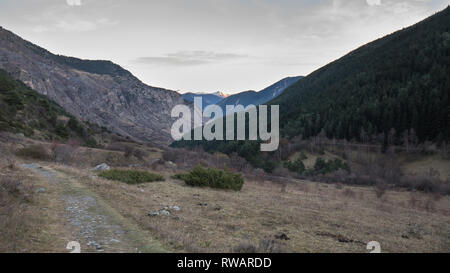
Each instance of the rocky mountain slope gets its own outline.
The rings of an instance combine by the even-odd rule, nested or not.
[[[53,100],[73,115],[81,119],[96,123],[124,136],[128,136],[134,139],[153,142],[160,144],[166,144],[170,142],[170,129],[172,122],[169,114],[174,105],[186,103],[177,92],[149,86],[143,83],[126,70],[109,61],[92,61],[56,55],[19,37],[11,32],[0,27],[0,67],[10,73],[15,79],[19,79],[33,89]]]
[[[6,131],[21,134],[25,136],[48,141],[64,141],[71,140],[80,144],[91,147],[97,147],[100,143],[96,140],[121,139],[107,132],[106,128],[101,128],[94,124],[80,121],[68,113],[60,106],[53,101],[31,89],[22,82],[14,79],[5,71],[0,68],[0,131]]]

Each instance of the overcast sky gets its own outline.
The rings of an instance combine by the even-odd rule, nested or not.
[[[179,91],[210,92],[220,91],[232,93],[248,90],[259,90],[287,76],[306,75],[366,43],[419,21],[445,8],[450,0],[160,0],[0,0],[0,25],[31,41],[55,53],[87,59],[105,59],[114,61],[130,71],[147,84]]]

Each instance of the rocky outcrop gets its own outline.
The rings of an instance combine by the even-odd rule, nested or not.
[[[92,61],[56,55],[25,40],[7,30],[0,28],[0,67],[9,72],[13,77],[22,81],[35,90],[49,97],[75,116],[83,120],[96,123],[124,136],[128,136],[134,139],[161,144],[167,144],[171,142],[170,129],[172,122],[170,115],[171,109],[176,105],[185,103],[180,94],[174,91],[149,86],[143,83],[126,70],[109,61]]]

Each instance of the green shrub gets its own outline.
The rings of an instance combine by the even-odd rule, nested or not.
[[[67,139],[69,135],[69,133],[66,127],[62,124],[58,123],[55,128],[55,133],[60,137],[64,139]]]
[[[190,172],[186,174],[181,174],[175,175],[180,179],[184,180],[186,184],[190,186],[203,187],[208,187],[222,189],[228,189],[236,191],[240,191],[244,183],[244,180],[241,173],[235,174],[228,170],[221,170],[213,168],[204,168],[199,165]]]
[[[299,155],[300,160],[306,160],[307,158],[306,154],[302,151],[300,153],[300,157]]]
[[[284,163],[284,167],[288,169],[289,171],[299,173],[297,174],[301,174],[300,175],[304,173],[305,169],[305,167],[301,159],[299,158],[294,161],[295,162],[289,161],[288,161]]]
[[[94,137],[90,136],[85,139],[85,145],[88,147],[93,148],[97,148],[99,146],[98,143]]]
[[[319,174],[324,174],[334,172],[340,169],[347,170],[345,171],[350,172],[350,168],[348,164],[343,162],[339,159],[338,158],[327,161],[319,157],[316,160],[314,168],[314,173]]]
[[[69,128],[73,131],[79,136],[82,137],[83,135],[83,127],[81,123],[76,119],[74,117],[70,117],[69,122],[68,120],[67,127]]]
[[[30,145],[32,146],[25,147],[21,149],[19,149],[16,153],[16,155],[23,157],[35,159],[40,160],[51,160],[52,157],[49,151],[42,145]]]
[[[99,176],[111,180],[120,181],[129,184],[138,184],[150,182],[161,181],[165,180],[162,175],[150,173],[145,171],[125,170],[107,170],[109,171],[104,171],[99,174]]]
[[[187,178],[188,174],[186,173],[178,173],[180,174],[176,174],[171,177],[174,179],[183,180],[183,181]]]

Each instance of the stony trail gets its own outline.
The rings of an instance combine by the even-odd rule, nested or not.
[[[65,228],[69,229],[74,241],[80,243],[81,248],[81,252],[99,253],[104,252],[167,252],[157,241],[153,240],[133,222],[125,218],[109,205],[107,201],[102,199],[79,182],[63,173],[48,167],[42,167],[37,164],[33,163],[31,164],[22,164],[23,168],[32,170],[44,179],[49,183],[57,187],[58,191],[54,192],[52,198],[58,198],[63,201],[65,210],[64,214],[67,219],[61,219]]]

